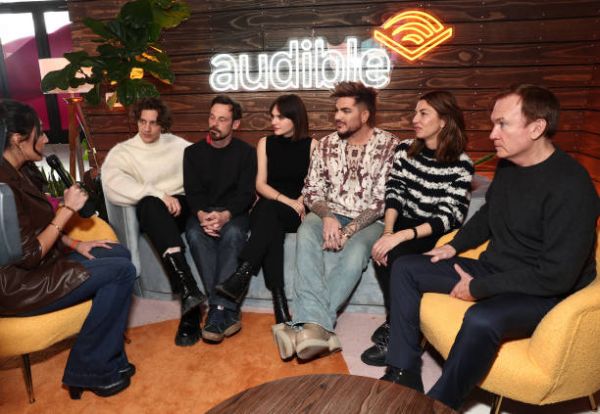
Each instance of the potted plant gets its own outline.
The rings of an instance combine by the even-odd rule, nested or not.
[[[50,72],[42,79],[41,86],[44,92],[57,88],[65,90],[71,87],[77,87],[86,83],[94,85],[92,89],[83,95],[85,100],[94,106],[102,103],[106,92],[115,92],[107,102],[110,108],[119,102],[127,107],[141,98],[160,95],[155,85],[146,78],[151,77],[165,83],[170,84],[174,81],[174,76],[170,69],[170,60],[159,42],[162,30],[175,27],[191,16],[188,4],[183,0],[135,0],[124,3],[115,19],[105,22],[89,18],[84,19],[83,23],[99,38],[93,40],[98,43],[95,56],[83,51],[65,53],[64,57],[70,62],[61,70]]]

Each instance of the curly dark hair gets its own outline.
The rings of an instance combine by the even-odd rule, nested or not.
[[[158,98],[152,97],[147,98],[142,98],[133,105],[131,111],[133,117],[136,122],[140,119],[143,110],[154,110],[158,112],[157,123],[161,126],[162,132],[168,132],[172,125],[172,116],[169,107]]]

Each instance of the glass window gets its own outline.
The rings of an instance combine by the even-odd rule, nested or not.
[[[67,11],[59,11],[57,12],[44,12],[44,18],[50,49],[50,57],[62,57],[64,53],[68,52],[72,50],[72,42],[70,28],[71,23]],[[67,105],[63,98],[64,96],[58,95],[58,107],[60,115],[61,125],[61,129],[68,130],[68,110]]]
[[[35,37],[33,18],[31,13],[13,13],[9,14],[0,14],[0,37],[4,58],[4,67],[6,72],[7,86],[10,97],[30,105],[37,111],[44,125],[49,125],[45,99],[40,90],[40,77],[38,61],[38,50]]]

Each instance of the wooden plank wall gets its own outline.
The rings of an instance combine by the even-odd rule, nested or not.
[[[175,112],[174,132],[194,142],[206,135],[208,104],[215,95],[207,84],[210,72],[209,60],[215,53],[262,52],[284,49],[290,37],[324,36],[331,44],[338,44],[351,34],[366,40],[375,28],[399,11],[418,9],[432,13],[456,31],[453,38],[414,64],[397,59],[390,85],[380,93],[378,125],[403,137],[411,137],[411,115],[417,96],[426,91],[439,88],[451,90],[457,96],[466,116],[470,139],[469,152],[475,160],[493,150],[488,138],[490,99],[501,89],[513,83],[536,83],[548,86],[559,96],[562,105],[561,126],[556,141],[560,147],[572,153],[589,169],[596,181],[600,183],[600,5],[599,0],[541,0],[537,1],[503,0],[475,1],[469,0],[389,1],[369,0],[189,0],[193,16],[178,28],[165,33],[165,46],[172,59],[176,80],[173,86],[161,88],[161,94]],[[102,158],[114,144],[133,135],[136,129],[124,112],[87,107],[86,111]],[[240,92],[232,95],[243,104],[245,115],[238,135],[251,143],[271,131],[267,112],[270,102],[281,92]],[[116,14],[123,0],[70,0],[69,5],[73,26],[73,41],[76,48],[94,51],[91,34],[80,22],[85,16],[106,20]],[[334,130],[332,104],[328,91],[300,91],[309,111],[311,132],[318,138]],[[494,161],[480,167],[480,171],[493,171]]]

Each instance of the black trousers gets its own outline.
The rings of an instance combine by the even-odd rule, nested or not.
[[[503,341],[529,337],[547,312],[561,300],[555,297],[542,297],[517,293],[506,293],[477,301],[465,314],[461,327],[444,365],[441,377],[427,394],[456,409],[462,404],[470,392],[485,376],[493,364],[499,349]],[[422,294],[426,292],[449,293],[460,278],[453,267],[456,262],[474,278],[489,277],[494,274],[495,270],[481,261],[464,258],[454,258],[431,264],[430,257],[421,255],[411,255],[398,258],[392,267],[391,292],[391,322],[390,339],[386,363],[392,366],[420,373],[421,361],[420,334],[420,322],[419,315]]]
[[[394,262],[398,257],[410,254],[419,254],[431,250],[435,245],[439,236],[430,236],[412,240],[410,240],[400,244],[388,252],[388,266],[380,266],[374,263],[376,277],[382,290],[387,319],[389,320],[390,306],[390,271]],[[416,227],[424,222],[400,217],[396,222],[394,226],[394,231],[398,231],[407,228]]]
[[[147,234],[152,244],[158,252],[161,257],[167,248],[176,247],[181,247],[183,252],[184,244],[180,234],[185,230],[187,220],[191,214],[184,195],[173,196],[178,199],[182,208],[181,213],[176,217],[170,214],[165,204],[159,198],[152,196],[147,196],[140,200],[136,206],[136,212],[141,231]]]
[[[258,269],[262,266],[266,285],[269,290],[284,288],[284,245],[285,233],[295,233],[301,223],[299,215],[290,207],[277,201],[261,198],[254,207],[250,215],[250,236],[239,258],[248,262]]]

